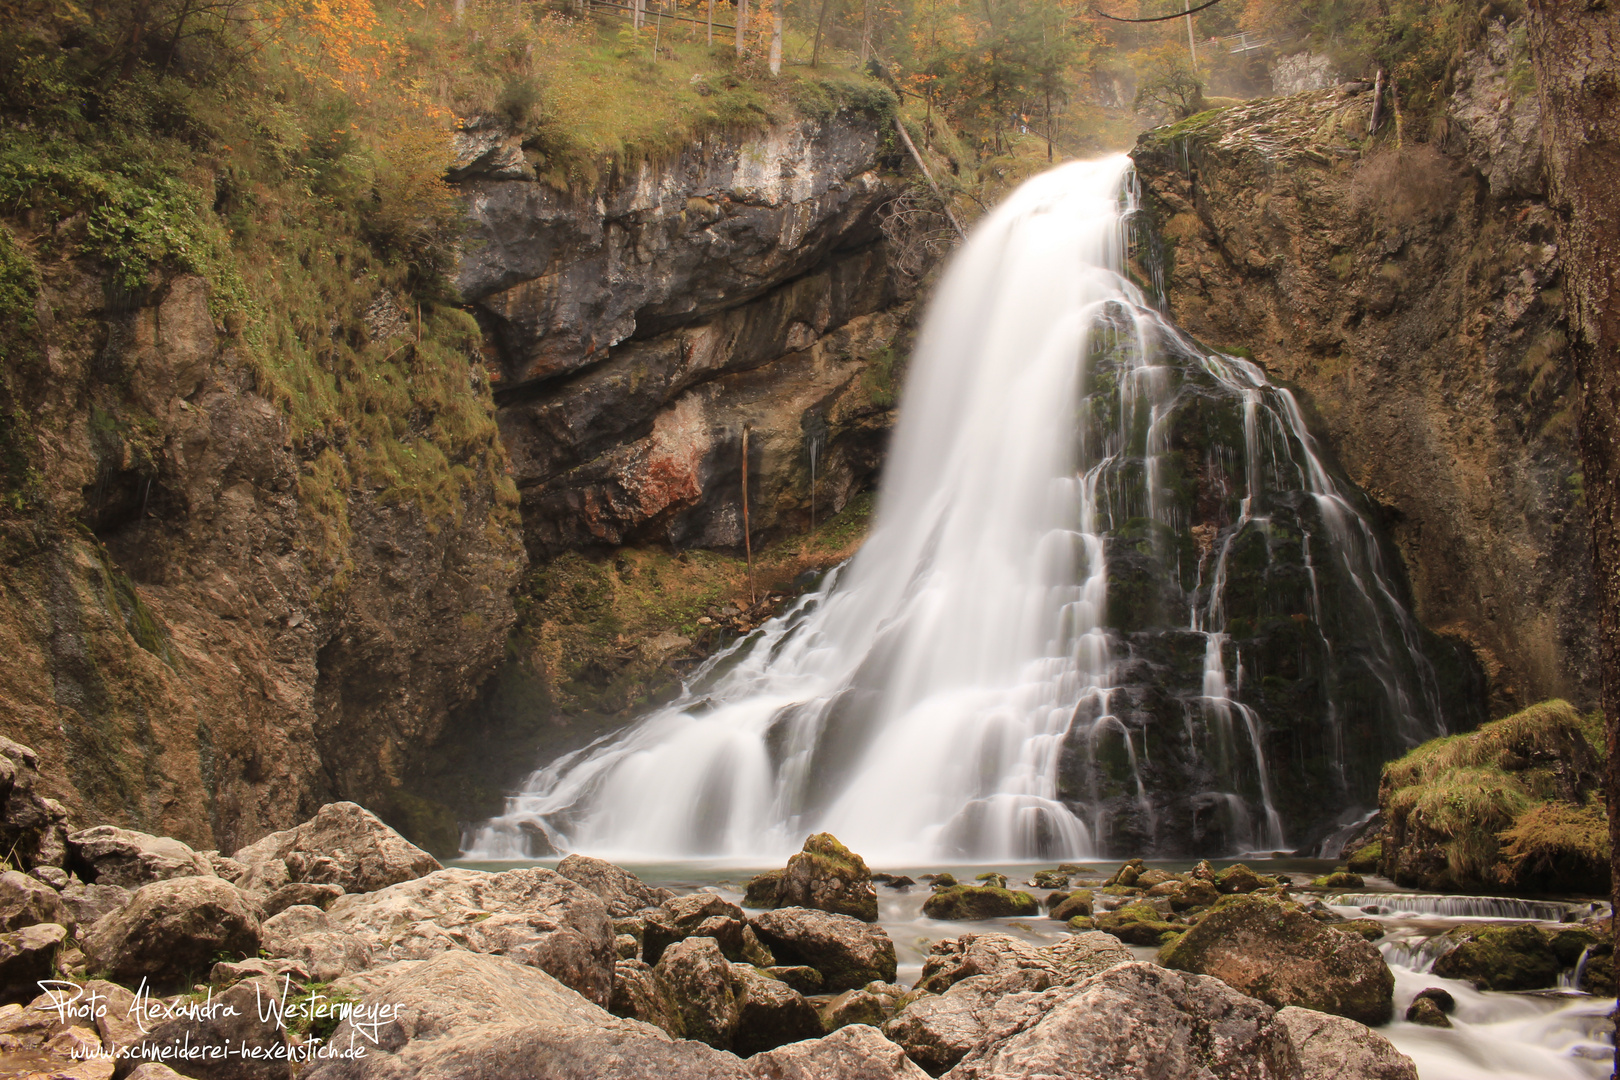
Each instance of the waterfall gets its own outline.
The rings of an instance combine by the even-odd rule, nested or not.
[[[1154,309],[1125,274],[1139,205],[1134,176],[1125,156],[1063,166],[1026,183],[977,228],[939,283],[910,372],[871,532],[860,553],[787,611],[697,670],[679,699],[618,732],[541,767],[468,844],[472,857],[525,858],[537,830],[559,848],[618,858],[778,858],[825,828],[871,859],[898,866],[946,857],[1006,859],[1264,851],[1319,837],[1374,792],[1381,762],[1445,730],[1435,673],[1358,493],[1325,462],[1292,395],[1251,362],[1197,345]]]

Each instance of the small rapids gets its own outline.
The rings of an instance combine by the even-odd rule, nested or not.
[[[1063,166],[1026,183],[981,224],[942,277],[913,360],[871,533],[858,555],[790,609],[700,668],[677,701],[533,773],[499,816],[467,836],[468,857],[503,860],[569,850],[617,859],[784,858],[812,831],[828,830],[869,858],[899,864],[938,858],[1082,858],[1114,852],[1189,857],[1310,845],[1370,805],[1382,763],[1448,728],[1429,640],[1408,611],[1362,496],[1334,472],[1308,431],[1298,401],[1249,360],[1207,349],[1183,335],[1124,275],[1138,216],[1135,179],[1124,156]]]
[[[1602,902],[1551,901],[1528,900],[1517,898],[1400,893],[1346,893],[1328,897],[1325,902],[1331,906],[1358,909],[1358,913],[1403,916],[1430,914],[1461,918],[1501,920],[1530,920],[1550,922],[1572,922],[1591,917],[1608,915],[1609,906]]]

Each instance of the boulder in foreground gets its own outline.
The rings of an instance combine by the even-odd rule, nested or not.
[[[1279,1008],[1293,1005],[1346,1017],[1372,1026],[1388,1021],[1393,1013],[1393,975],[1376,947],[1357,934],[1346,933],[1321,922],[1294,905],[1268,898],[1250,897],[1212,909],[1194,928],[1161,950],[1158,961],[1168,968],[1214,976],[1241,992]]]
[[[505,957],[451,950],[419,962],[404,962],[341,980],[334,989],[352,995],[372,1007],[385,1006],[397,1017],[380,1028],[376,1046],[348,1019],[330,1036],[333,1045],[364,1044],[369,1051],[362,1059],[324,1063],[306,1074],[306,1080],[443,1080],[450,1077],[497,1080],[745,1080],[750,1075],[740,1059],[697,1042],[675,1040],[652,1025],[613,1016],[543,972]]]
[[[1416,1067],[1412,1060],[1394,1047],[1384,1036],[1362,1024],[1342,1017],[1296,1007],[1286,1007],[1277,1012],[1276,1019],[1284,1026],[1301,1064],[1303,1080],[1419,1080]]]
[[[822,975],[824,992],[834,993],[862,987],[871,981],[893,982],[897,970],[895,948],[885,930],[852,917],[803,908],[783,908],[763,913],[750,921],[757,935],[782,964],[810,966]]]
[[[1073,987],[1046,991],[1050,996],[1068,995],[1048,1010],[1025,1009],[1011,1024],[996,1028],[946,1076],[951,1080],[1200,1080],[1297,1080],[1301,1067],[1287,1031],[1269,1006],[1241,994],[1216,979],[1171,971],[1149,963],[1133,962],[1107,969]]]
[[[234,885],[215,876],[166,879],[140,887],[127,906],[100,919],[81,940],[90,970],[103,972],[112,980],[135,984],[145,977],[156,987],[183,985],[191,978],[205,975],[222,955],[234,959],[253,956],[259,950],[261,928],[253,905]]]
[[[526,868],[495,874],[454,867],[373,892],[344,894],[333,901],[325,914],[334,933],[359,935],[371,949],[374,963],[425,958],[449,949],[502,955],[543,970],[602,1007],[610,1004],[616,955],[614,927],[600,898],[580,885],[544,868]]]
[[[68,844],[72,864],[88,882],[135,889],[153,881],[182,877],[215,876],[211,861],[181,841],[108,825],[101,825],[70,834]]]
[[[851,1025],[823,1038],[794,1043],[756,1056],[747,1063],[751,1076],[759,1080],[926,1080],[927,1074],[907,1058],[901,1048],[886,1039],[874,1028],[864,1025]]]
[[[366,809],[350,801],[323,805],[314,818],[290,830],[272,833],[235,853],[234,859],[248,868],[237,883],[243,888],[271,894],[289,882],[336,884],[349,893],[365,893],[421,877],[442,868],[433,856],[409,842]]]

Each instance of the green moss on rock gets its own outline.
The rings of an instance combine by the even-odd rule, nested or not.
[[[924,904],[923,913],[928,918],[955,921],[1038,915],[1039,906],[1033,897],[1025,892],[987,886],[952,885],[935,891]]]
[[[1319,922],[1298,905],[1266,897],[1248,897],[1214,907],[1194,928],[1162,949],[1157,959],[1165,967],[1218,977],[1240,991],[1276,1007],[1297,1006],[1340,1015],[1372,1026],[1386,1022],[1393,1014],[1394,978],[1378,949],[1358,935]]]
[[[1506,991],[1546,989],[1556,986],[1562,965],[1548,937],[1537,928],[1526,924],[1502,926],[1477,926],[1450,931],[1445,937],[1455,945],[1436,960],[1432,970],[1439,977],[1470,980],[1479,989]]]
[[[1381,870],[1401,885],[1427,889],[1492,889],[1525,892],[1608,893],[1610,848],[1606,814],[1601,804],[1601,756],[1590,740],[1591,723],[1565,701],[1544,702],[1465,734],[1432,740],[1385,767],[1378,800],[1387,822],[1379,853]]]

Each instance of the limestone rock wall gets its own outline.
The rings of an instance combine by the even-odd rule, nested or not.
[[[756,537],[803,525],[809,514],[811,451],[817,463],[816,500],[833,510],[871,481],[892,411],[894,351],[907,330],[911,289],[889,267],[876,214],[896,188],[883,174],[886,120],[848,109],[828,119],[787,121],[745,139],[706,139],[672,160],[641,165],[587,190],[563,192],[538,181],[473,171],[463,183],[474,227],[458,282],[490,334],[503,434],[523,501],[526,540],[534,555],[636,542],[731,548],[741,547],[742,434],[750,428],[750,527]]]
[[[76,821],[113,821],[227,850],[299,820],[335,796],[384,807],[416,740],[436,734],[452,704],[470,695],[500,655],[513,612],[510,590],[525,561],[514,523],[502,524],[495,491],[472,471],[459,518],[446,518],[357,485],[340,493],[348,539],[336,561],[320,557],[332,547],[302,490],[316,450],[294,442],[284,411],[258,392],[251,366],[210,313],[207,283],[186,275],[153,282],[135,305],[113,303],[96,272],[69,262],[49,267],[38,305],[38,358],[12,357],[7,389],[34,452],[30,493],[4,516],[0,563],[0,710],[5,734],[38,750],[44,781]]]
[[[1145,135],[1134,154],[1160,241],[1141,250],[1143,277],[1160,274],[1174,318],[1211,347],[1248,351],[1274,375],[1297,388],[1350,476],[1377,499],[1405,560],[1421,619],[1432,628],[1464,639],[1486,665],[1498,713],[1553,696],[1590,704],[1596,694],[1592,594],[1553,222],[1541,192],[1534,89],[1523,82],[1521,46],[1510,28],[1498,25],[1464,62],[1456,93],[1429,143],[1366,137],[1373,96],[1364,83],[1251,103]]]

